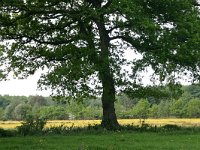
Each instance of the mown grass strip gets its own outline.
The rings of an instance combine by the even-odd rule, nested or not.
[[[94,149],[103,150],[133,150],[131,149],[140,150],[181,150],[198,150],[200,146],[200,133],[186,134],[175,133],[177,132],[169,133],[163,133],[141,132],[143,133],[137,132],[104,132],[106,133],[92,134],[87,134],[85,135],[81,134],[65,136],[34,136],[20,137],[0,138],[0,149],[5,150],[3,149],[10,150],[25,150],[29,149],[34,150],[65,150],[96,150]]]

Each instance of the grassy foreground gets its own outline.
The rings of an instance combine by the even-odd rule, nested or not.
[[[64,136],[34,136],[18,137],[0,138],[0,149],[3,150],[134,150],[192,150],[198,150],[200,147],[200,133],[191,133],[187,134],[172,132],[174,133],[164,133],[142,132],[127,132],[124,131],[120,132],[111,132],[92,134],[84,134],[86,135],[81,134]]]
[[[83,128],[81,127],[94,124],[99,124],[100,122],[98,119],[95,123],[95,120],[75,121],[49,121],[45,129],[35,134],[25,134],[25,136],[16,130],[3,130],[5,129],[14,129],[15,125],[20,125],[20,122],[4,122],[0,123],[4,127],[1,131],[2,136],[0,136],[0,150],[199,150],[200,146],[200,134],[199,119],[152,119],[154,120],[149,119],[144,122],[150,124],[148,125],[144,124],[144,126],[137,126],[137,124],[141,123],[140,120],[120,120],[120,124],[131,124],[131,126],[128,125],[118,129],[115,131],[109,131],[104,129],[99,126],[91,126]],[[4,137],[3,133],[8,133]],[[26,127],[23,131],[27,132]],[[39,130],[34,130],[34,133],[38,131]]]

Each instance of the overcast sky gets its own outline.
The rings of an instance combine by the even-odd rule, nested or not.
[[[19,80],[15,79],[11,79],[8,81],[1,81],[0,84],[0,95],[10,95],[21,96],[38,95],[48,96],[50,95],[50,91],[41,91],[37,90],[37,82],[40,76],[40,74],[39,72],[34,75],[27,78],[29,79]]]

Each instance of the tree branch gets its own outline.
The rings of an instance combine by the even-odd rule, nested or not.
[[[192,2],[194,6],[200,6],[200,2],[199,4],[198,0],[193,0],[193,2]]]
[[[106,9],[112,4],[112,0],[108,0],[108,2],[102,7]]]
[[[120,39],[130,44],[132,45],[130,46],[132,46],[139,50],[140,49],[142,48],[139,40],[133,39],[132,37],[128,36],[124,36],[118,35],[120,36],[115,36],[110,38],[110,40]]]

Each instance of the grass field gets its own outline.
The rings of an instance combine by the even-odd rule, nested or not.
[[[109,133],[88,134],[85,135],[81,134],[65,136],[34,136],[18,137],[0,138],[0,149],[3,150],[199,150],[200,146],[200,133],[191,133],[187,134],[179,133],[166,133],[138,132],[107,132]]]
[[[145,123],[152,125],[163,126],[161,125],[170,124],[175,124],[179,126],[185,126],[200,127],[200,119],[149,119],[145,120]],[[48,121],[46,127],[56,126],[65,125],[63,126],[73,127],[71,126],[78,127],[84,127],[90,125],[100,124],[101,121],[99,120],[55,120],[51,121]],[[21,125],[21,122],[17,121],[0,121],[0,128],[8,129],[12,129],[16,128],[16,127]],[[141,121],[140,119],[120,119],[119,122],[120,124],[125,125],[129,124],[138,125],[142,122]]]
[[[24,136],[2,137],[0,139],[0,150],[200,150],[200,134],[199,130],[180,130],[156,132],[148,131],[135,131],[131,130],[115,131],[117,132],[103,130],[97,131],[88,131],[82,132],[76,132],[68,133],[60,135],[56,134],[49,134],[41,136],[37,135],[33,136]],[[153,125],[162,126],[166,124],[174,124],[182,126],[200,127],[200,119],[148,119],[144,122]],[[81,120],[67,121],[55,120],[53,121],[48,121],[47,127],[64,125],[70,127],[82,127],[95,124],[100,124],[100,120]],[[9,129],[13,129],[22,124],[17,121],[0,121],[0,128]],[[138,125],[142,122],[138,119],[122,119],[124,120],[119,120],[120,124],[125,125],[129,124]]]

